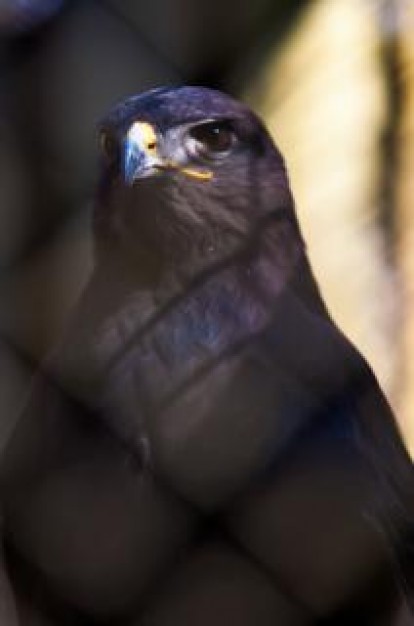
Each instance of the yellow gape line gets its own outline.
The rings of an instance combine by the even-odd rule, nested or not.
[[[210,171],[203,171],[190,168],[182,167],[177,168],[184,174],[189,177],[192,178],[203,181],[207,181],[212,179],[214,174]]]
[[[206,170],[199,170],[183,166],[179,164],[172,161],[168,161],[167,166],[168,167],[179,171],[183,174],[191,178],[202,181],[207,181],[213,179],[213,172]]]

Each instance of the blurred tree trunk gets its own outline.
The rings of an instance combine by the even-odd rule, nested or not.
[[[398,402],[399,410],[412,453],[414,453],[414,3],[397,0],[396,8],[398,21],[397,22],[396,45],[398,78],[402,107],[398,127],[397,144],[399,148],[398,157],[397,204],[396,229],[397,239],[397,252],[401,275],[403,298],[403,320],[400,343],[402,354],[402,364],[399,378],[400,384]]]

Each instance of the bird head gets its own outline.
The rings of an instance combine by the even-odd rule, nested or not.
[[[129,98],[116,106],[99,125],[102,162],[100,191],[95,213],[96,239],[121,243],[122,249],[140,251],[171,264],[176,260],[185,265],[202,266],[211,260],[233,252],[246,242],[262,220],[283,209],[293,219],[293,205],[283,159],[260,120],[245,105],[218,91],[199,87],[160,88]]]

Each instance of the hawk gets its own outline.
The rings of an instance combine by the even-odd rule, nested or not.
[[[122,626],[226,625],[230,621],[242,626],[367,625],[413,624],[413,469],[391,411],[368,364],[331,320],[310,268],[283,159],[259,118],[243,104],[218,91],[197,87],[165,87],[127,99],[116,106],[99,125],[101,164],[93,218],[95,267],[66,332],[34,380],[28,403],[1,462],[0,485],[3,519],[5,592],[21,623],[77,625],[116,624]]]

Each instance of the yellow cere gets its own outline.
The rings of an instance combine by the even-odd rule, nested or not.
[[[157,138],[156,133],[153,127],[149,123],[145,122],[138,122],[133,123],[131,127],[128,132],[128,136],[129,140],[137,144],[143,151],[151,153],[155,153],[157,146]]]

